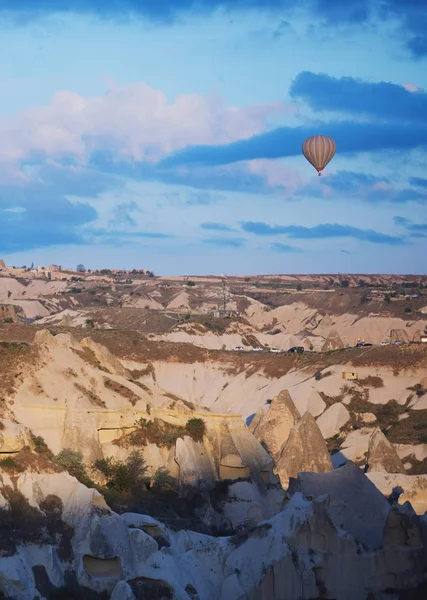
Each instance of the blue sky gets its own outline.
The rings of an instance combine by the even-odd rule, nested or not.
[[[356,4],[332,0],[152,0],[104,0],[2,0],[0,14],[0,255],[10,264],[84,264],[90,268],[149,268],[157,274],[367,272],[426,273],[427,231],[427,6],[418,0],[360,0]],[[303,139],[319,132],[335,138],[338,152],[321,179],[300,153]]]

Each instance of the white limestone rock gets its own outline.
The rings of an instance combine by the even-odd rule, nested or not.
[[[326,408],[326,404],[321,397],[317,390],[313,388],[311,390],[303,395],[299,395],[294,398],[294,402],[297,409],[302,416],[305,412],[309,412],[312,416],[316,418],[324,412]]]
[[[135,600],[135,597],[130,587],[127,582],[122,580],[117,583],[109,600]]]
[[[427,510],[427,475],[409,475],[397,473],[374,472],[367,472],[368,479],[387,497],[390,497],[394,492],[398,492],[399,496],[399,502],[402,504],[408,501],[418,515],[424,514]]]
[[[344,466],[328,473],[302,473],[290,483],[289,493],[302,492],[305,497],[314,499],[325,495],[329,495],[329,513],[334,523],[337,527],[350,533],[359,542],[370,548],[377,548],[382,545],[384,528],[390,509],[390,505],[384,496],[360,469],[349,461]]]
[[[382,431],[377,427],[372,434],[369,443],[367,460],[368,470],[369,472],[376,471],[390,473],[405,473],[404,465],[399,457],[396,449],[391,442],[387,439]]]
[[[301,417],[288,391],[283,389],[271,402],[270,406],[261,412],[259,418],[255,417],[256,421],[251,429],[254,435],[268,450],[274,460],[277,460],[283,445],[287,440],[291,429],[298,421]]]
[[[347,423],[350,419],[350,413],[343,404],[338,402],[329,407],[317,420],[317,423],[324,439],[328,439],[339,433],[341,430]]]
[[[326,443],[314,418],[309,412],[306,412],[301,419],[291,430],[287,442],[283,445],[280,456],[276,464],[275,472],[279,477],[283,488],[287,489],[289,477],[295,477],[300,473],[306,471],[325,472],[332,469],[332,465]]]
[[[217,479],[214,466],[211,461],[209,454],[203,443],[195,441],[187,435],[184,438],[179,438],[176,443],[175,454],[175,459],[180,468],[180,472],[179,476],[181,484],[191,485],[195,487],[206,488],[212,487]]]
[[[29,437],[24,427],[17,423],[9,419],[2,419],[3,427],[0,432],[0,453],[17,453],[30,444]]]

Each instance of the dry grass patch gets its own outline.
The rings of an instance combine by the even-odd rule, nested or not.
[[[175,402],[173,403],[178,403],[178,402],[183,404],[192,411],[195,411],[196,407],[195,407],[194,403],[193,403],[182,398],[174,394],[169,392],[166,392],[162,395],[169,398]],[[170,407],[173,409],[175,406]]]
[[[344,399],[345,395],[345,393],[343,393],[337,396],[330,396],[325,393],[319,390],[319,394],[327,406],[328,408],[334,404],[340,402]]]
[[[82,347],[82,349],[78,349],[72,348],[72,351],[80,357],[83,361],[92,366],[103,371],[108,373],[108,370],[104,367],[101,364],[96,357],[95,353],[91,349],[87,347]]]
[[[3,455],[0,459],[0,468],[12,475],[17,475],[21,473],[29,471],[38,473],[43,472],[48,472],[52,473],[59,472],[60,470],[55,463],[53,454],[48,449],[47,453],[39,454],[26,447],[18,453],[11,455]]]
[[[427,473],[427,458],[422,461],[416,460],[413,454],[404,458],[403,463],[410,463],[411,467],[405,472],[410,475],[423,475]]]
[[[76,382],[75,381],[74,386],[80,393],[81,393],[94,405],[102,408],[106,408],[107,407],[105,401],[100,398],[96,393],[91,390],[86,389],[84,386]]]
[[[205,422],[201,419],[197,418],[193,418],[188,421],[185,426],[177,426],[157,418],[150,421],[142,418],[135,423],[136,429],[116,442],[119,445],[144,446],[150,443],[154,444],[160,447],[165,447],[169,448],[174,447],[178,438],[188,436],[197,442],[202,442],[206,429]]]
[[[133,406],[141,399],[137,394],[127,387],[113,380],[109,379],[104,379],[104,386],[114,392],[119,394],[128,400]]]
[[[129,379],[130,382],[137,386],[146,393],[151,396],[153,395],[152,391],[148,386],[143,383],[133,379]]]
[[[9,473],[14,474],[23,473],[24,469],[20,463],[16,459],[14,456],[7,456],[0,459],[0,469],[7,471]]]
[[[381,377],[377,376],[367,376],[366,378],[362,379],[355,380],[355,383],[360,386],[369,387],[378,389],[384,387],[384,383]]]
[[[394,443],[407,444],[427,444],[427,410],[418,410],[416,411],[411,411],[408,417],[399,421],[393,423],[389,430],[387,432],[387,436],[390,441]]]
[[[4,341],[0,341],[0,363],[1,383],[0,398],[6,398],[14,394],[17,387],[22,381],[23,373],[29,370],[29,367],[37,364],[38,354],[38,349],[25,342]]]
[[[327,371],[323,373],[322,371],[317,371],[314,376],[314,378],[316,381],[320,381],[320,380],[332,375],[333,374],[332,371]]]
[[[427,410],[409,411],[408,416],[402,419],[398,418],[409,410],[407,407],[400,404],[394,399],[385,404],[373,404],[366,400],[360,397],[353,396],[350,404],[348,408],[352,415],[351,425],[361,426],[364,424],[359,422],[356,415],[362,413],[373,413],[376,417],[376,421],[373,425],[380,427],[390,441],[397,444],[414,444],[427,443]]]
[[[413,391],[416,395],[419,398],[423,396],[427,393],[427,390],[424,388],[423,387],[421,383],[419,383],[407,388],[409,391]],[[411,400],[413,396],[414,395],[411,395]]]
[[[146,377],[151,376],[154,382],[156,382],[156,376],[155,369],[152,363],[150,362],[149,361],[143,369],[135,370],[131,371],[132,378],[135,379],[139,379],[143,377]]]

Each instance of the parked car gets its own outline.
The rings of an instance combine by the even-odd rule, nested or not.
[[[381,341],[380,345],[383,346],[391,345],[390,344],[390,342],[388,341]]]
[[[403,345],[406,343],[400,340],[397,340],[390,343],[393,345]]]
[[[304,352],[304,348],[299,346],[295,346],[297,347],[293,347],[288,350],[289,353],[295,353],[302,354]]]
[[[243,351],[245,350],[243,346],[236,346],[234,349],[234,351]]]
[[[280,353],[282,351],[279,348],[275,347],[271,347],[270,350],[270,352],[276,353]]]
[[[261,352],[265,349],[263,347],[257,346],[258,347],[254,347],[253,346],[252,351],[257,352]]]

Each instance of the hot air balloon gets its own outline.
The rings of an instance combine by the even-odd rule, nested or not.
[[[335,154],[336,150],[336,145],[333,139],[327,136],[321,135],[316,135],[308,138],[303,142],[302,151],[305,157],[314,167],[318,171],[318,175],[321,176],[321,172],[331,160]]]

